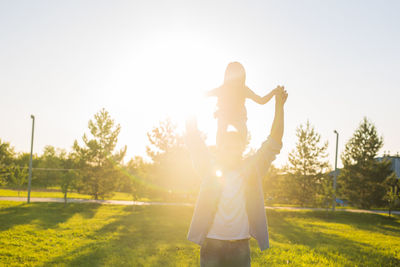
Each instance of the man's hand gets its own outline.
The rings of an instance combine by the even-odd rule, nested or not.
[[[270,135],[273,139],[279,143],[283,142],[282,141],[283,134],[284,128],[284,108],[283,108],[289,94],[285,91],[283,86],[279,86],[278,92],[275,96],[275,113],[274,120],[272,126]]]
[[[287,99],[288,95],[287,91],[286,90],[285,91],[283,86],[277,86],[280,88],[277,91],[276,95],[275,93],[276,103],[277,107],[283,107]]]
[[[281,86],[278,85],[275,89],[273,89],[271,93],[275,96],[277,94],[278,94],[281,89]]]

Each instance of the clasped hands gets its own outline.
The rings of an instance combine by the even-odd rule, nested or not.
[[[285,86],[278,85],[273,91],[276,99],[276,103],[279,104],[283,105],[285,103],[288,96],[288,94],[284,87]]]

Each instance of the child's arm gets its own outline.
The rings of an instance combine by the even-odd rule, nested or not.
[[[207,97],[216,96],[218,95],[218,88],[217,88],[210,90],[205,93],[206,98]]]
[[[278,88],[274,89],[269,93],[262,98],[263,104],[265,104],[269,102],[272,98],[275,94],[276,96],[277,89]]]
[[[247,98],[248,98],[259,104],[263,105],[270,101],[272,98],[276,93],[276,89],[273,90],[269,93],[263,97],[261,97],[256,94],[250,89],[248,87],[248,93]]]

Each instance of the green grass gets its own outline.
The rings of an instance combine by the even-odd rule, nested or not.
[[[61,203],[34,203],[30,204],[2,201],[0,205],[0,265],[55,266],[199,266],[199,247],[185,239],[193,210],[189,207],[159,206],[140,207],[90,204],[69,204],[65,209]],[[316,265],[325,266],[400,266],[400,217],[389,218],[385,215],[338,212],[334,214],[318,211],[267,210],[271,248],[263,252],[259,250],[254,240],[251,241],[252,266],[277,266],[281,265],[304,266]]]
[[[43,190],[37,189],[31,191],[31,197],[48,198],[63,198],[64,194],[58,188],[54,188],[50,191]],[[0,189],[0,196],[15,197],[27,197],[27,190],[20,191],[16,190],[10,189]],[[113,196],[105,199],[116,200],[121,200],[132,201],[132,197],[130,194],[121,192],[114,192]],[[73,192],[69,192],[67,196],[69,198],[88,199],[92,199],[94,198],[90,195]],[[142,198],[137,201],[151,201],[147,198]],[[152,201],[156,201],[158,200],[150,200]]]
[[[340,210],[353,209],[361,209],[354,206],[336,206],[336,208]],[[386,211],[386,212],[388,211],[388,207],[371,207],[370,210],[381,211]],[[400,211],[400,208],[399,207],[397,207],[391,210],[395,211]]]

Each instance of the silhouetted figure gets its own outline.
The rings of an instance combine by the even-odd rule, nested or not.
[[[215,158],[211,155],[201,137],[194,119],[187,121],[186,128],[186,143],[191,154],[193,164],[202,179],[201,187],[199,193],[188,234],[188,239],[200,245],[200,263],[202,267],[218,266],[241,267],[251,266],[249,240],[251,236],[256,239],[261,250],[269,248],[269,242],[262,184],[262,180],[282,146],[282,139],[284,127],[284,105],[287,98],[287,94],[281,86],[276,92],[275,114],[274,119],[269,137],[255,154],[243,160],[242,155],[247,143],[239,132],[221,132],[221,138],[217,146]]]
[[[278,87],[263,97],[261,97],[254,93],[245,83],[246,75],[244,67],[238,62],[233,62],[228,64],[225,73],[223,85],[208,92],[207,91],[207,96],[215,96],[218,98],[217,103],[217,110],[214,115],[218,119],[217,140],[217,144],[221,141],[221,137],[228,127],[230,125],[234,126],[243,138],[247,141],[247,112],[245,106],[245,100],[248,98],[261,105],[266,104],[276,94]]]

